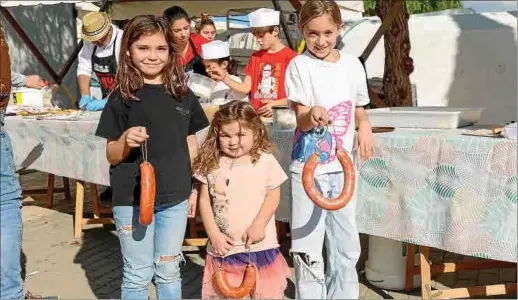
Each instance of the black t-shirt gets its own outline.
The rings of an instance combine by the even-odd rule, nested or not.
[[[113,92],[104,108],[97,128],[96,135],[107,139],[116,140],[128,129],[135,126],[143,126],[147,128],[148,139],[147,144],[148,161],[154,166],[156,182],[156,192],[155,205],[170,204],[177,204],[187,199],[191,191],[191,176],[190,159],[186,137],[210,125],[197,97],[191,91],[180,101],[170,94],[166,93],[163,85],[153,85],[145,84],[143,88],[135,93],[139,100],[124,100],[118,90]],[[110,166],[110,179],[113,192],[112,200],[114,206],[128,206],[139,205],[140,191],[140,177],[139,166],[143,159],[141,148],[133,148],[127,158],[115,166]]]

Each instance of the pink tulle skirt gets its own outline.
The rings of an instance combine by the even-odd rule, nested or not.
[[[289,267],[280,250],[277,248],[250,253],[250,261],[256,266],[257,270],[256,284],[250,295],[244,298],[263,299],[280,299],[284,298],[284,292],[287,286],[287,279],[291,274]],[[237,286],[241,284],[244,276],[244,272],[249,260],[249,253],[239,253],[223,258],[213,256],[207,253],[202,286],[202,299],[208,299],[215,298],[222,299],[226,297],[219,292],[214,275],[220,266],[226,271],[228,280],[232,285]]]

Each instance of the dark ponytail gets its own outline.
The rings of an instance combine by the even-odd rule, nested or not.
[[[218,64],[221,64],[226,61],[228,63],[227,68],[227,72],[232,75],[237,75],[237,61],[230,57],[225,57],[223,58],[219,58],[218,60]]]
[[[187,13],[182,7],[176,6],[172,6],[164,11],[163,15],[167,21],[170,27],[175,21],[182,19],[186,19],[185,20],[190,23],[190,19]]]

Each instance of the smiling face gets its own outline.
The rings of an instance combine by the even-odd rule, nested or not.
[[[326,59],[332,52],[336,45],[336,40],[339,34],[341,28],[341,24],[339,25],[334,22],[330,16],[326,15],[322,15],[314,18],[304,26],[302,32],[306,42],[307,50],[316,57],[322,59]]]
[[[249,153],[253,146],[254,142],[254,136],[253,131],[244,124],[237,121],[233,121],[226,124],[222,124],[219,129],[218,134],[218,139],[220,150],[227,156],[233,158],[238,158],[243,156]]]
[[[176,20],[171,24],[170,29],[172,33],[172,36],[174,44],[180,46],[185,46],[189,40],[191,32],[191,27],[189,21],[184,18],[183,18]]]
[[[164,33],[158,32],[153,34],[143,35],[129,47],[129,54],[134,65],[142,74],[145,83],[161,83],[161,73],[163,69],[169,61],[169,49]]]

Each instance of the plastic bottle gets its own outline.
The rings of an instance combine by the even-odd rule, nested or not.
[[[45,81],[45,87],[42,88],[43,94],[43,105],[46,106],[52,106],[52,94],[51,89],[49,86],[49,82],[47,81]]]

